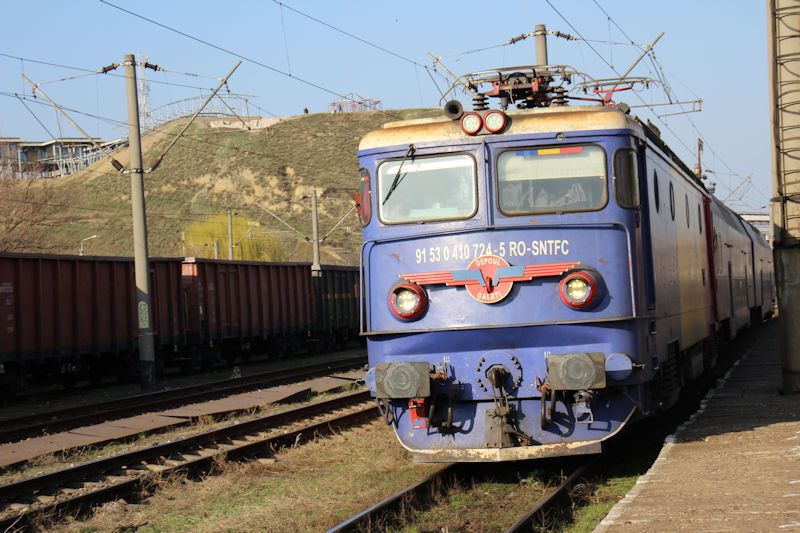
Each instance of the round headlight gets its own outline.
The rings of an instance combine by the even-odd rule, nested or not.
[[[585,300],[589,293],[590,289],[588,284],[585,280],[578,278],[573,278],[568,281],[566,285],[566,293],[569,298],[574,301],[581,301]]]
[[[408,289],[400,289],[395,294],[395,302],[398,309],[401,313],[410,314],[419,307],[420,298],[416,293]]]
[[[475,135],[482,129],[483,125],[483,120],[480,114],[473,112],[468,112],[463,115],[461,119],[461,127],[463,132],[469,135]]]
[[[494,110],[487,112],[484,118],[484,125],[487,130],[492,133],[497,133],[505,128],[507,122],[507,118],[503,111]]]
[[[410,283],[405,283],[394,286],[389,295],[390,308],[395,316],[403,320],[413,320],[419,318],[425,310],[427,303],[427,296],[424,290],[418,285]]]
[[[559,283],[559,291],[562,302],[571,307],[577,309],[586,308],[596,300],[599,290],[599,285],[596,278],[589,271],[574,271],[566,275]]]

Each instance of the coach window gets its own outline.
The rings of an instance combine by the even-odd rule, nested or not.
[[[674,191],[672,182],[670,182],[669,187],[669,193],[670,207],[671,217],[674,222],[675,219],[675,212],[674,195]]]
[[[697,209],[698,223],[699,232],[701,235],[703,230],[702,227],[703,227],[701,213],[701,208],[700,204],[697,205]]]
[[[614,177],[616,197],[617,203],[624,208],[634,208],[638,207],[638,187],[637,164],[636,152],[631,149],[621,149],[616,152],[614,158]]]
[[[656,212],[659,212],[660,208],[660,202],[659,185],[658,180],[657,173],[658,172],[654,171],[653,176],[654,201]]]
[[[423,157],[412,159],[387,161],[381,164],[378,170],[378,204],[381,222],[388,224],[395,224],[464,219],[472,217],[477,212],[477,184],[475,159],[465,154],[443,156]]]
[[[607,204],[605,151],[598,146],[587,145],[529,149],[509,150],[500,154],[497,160],[497,172],[499,207],[504,214],[554,213],[599,210]]]
[[[687,193],[685,196],[685,209],[686,221],[687,227],[690,227],[690,213],[688,195]]]

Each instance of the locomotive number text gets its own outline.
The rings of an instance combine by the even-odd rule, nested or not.
[[[446,246],[434,246],[415,249],[415,257],[416,263],[433,263],[452,260],[463,261],[486,255],[496,255],[502,257],[514,257],[560,255],[569,255],[569,240],[549,239],[551,240],[513,241],[494,243],[489,242],[483,243],[458,243]]]

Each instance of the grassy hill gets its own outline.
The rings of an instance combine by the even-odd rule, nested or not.
[[[317,191],[322,236],[350,209],[358,185],[357,146],[361,136],[389,121],[439,115],[440,110],[394,110],[390,114],[376,112],[304,115],[279,121],[265,129],[251,130],[211,126],[216,119],[199,119],[166,156],[156,171],[145,175],[150,255],[155,256],[211,256],[211,239],[193,238],[199,225],[219,236],[220,257],[227,257],[227,232],[223,215],[228,207],[236,211],[237,237],[249,229],[248,238],[267,240],[273,244],[274,260],[311,260],[311,245],[259,208],[258,203],[273,211],[305,235],[311,236],[310,191]],[[18,251],[44,251],[50,253],[77,253],[79,240],[94,234],[98,237],[86,243],[87,255],[132,255],[132,237],[129,175],[116,172],[108,161],[101,161],[77,174],[35,184],[48,190],[29,203],[39,211],[28,216],[25,239]],[[322,244],[323,263],[356,264],[361,228],[354,213]],[[144,167],[149,167],[186,122],[177,120],[143,137]],[[123,164],[128,165],[127,149],[115,154]]]

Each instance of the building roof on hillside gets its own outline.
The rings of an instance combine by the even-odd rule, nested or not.
[[[59,137],[61,138],[52,139],[45,141],[26,141],[22,140],[19,144],[25,147],[42,147],[54,144],[93,144],[93,142],[106,142],[100,138],[93,138],[90,140],[85,137]]]

